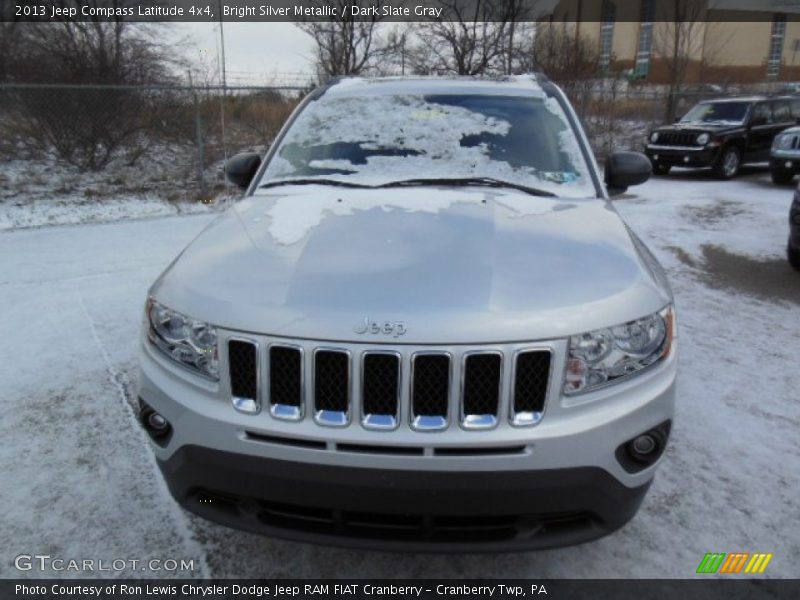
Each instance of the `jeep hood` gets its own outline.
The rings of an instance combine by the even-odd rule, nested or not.
[[[677,132],[696,133],[698,134],[703,133],[720,134],[743,130],[745,127],[743,123],[729,122],[681,122],[669,125],[662,126],[654,130],[660,133]]]
[[[634,239],[609,203],[601,199],[571,200],[533,196],[505,189],[420,187],[396,189],[345,189],[315,185],[269,188],[243,200],[212,223],[180,255],[153,286],[151,293],[166,306],[225,328],[284,336],[338,341],[432,344],[505,342],[555,338],[631,320],[662,308],[670,299],[670,291],[659,266],[643,246]],[[358,334],[353,330],[365,320],[404,322],[406,333],[399,339],[383,334]]]

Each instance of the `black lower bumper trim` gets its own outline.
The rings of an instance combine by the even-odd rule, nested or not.
[[[668,150],[656,150],[646,149],[645,153],[652,162],[672,166],[679,166],[699,168],[712,167],[716,164],[717,154],[714,150],[692,151]]]
[[[181,505],[199,515],[228,526],[277,537],[324,544],[387,550],[457,552],[526,550],[571,545],[595,539],[618,529],[635,515],[650,484],[628,489],[604,470],[590,467],[534,471],[463,472],[459,471],[410,471],[332,466],[292,462],[224,452],[196,446],[185,446],[176,451],[169,460],[158,462],[172,494]]]

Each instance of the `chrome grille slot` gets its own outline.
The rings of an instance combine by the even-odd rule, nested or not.
[[[334,426],[345,426],[349,420],[349,400],[350,392],[349,355],[346,351],[327,349],[317,349],[314,353],[314,395],[315,419],[319,424]]]
[[[419,430],[433,430],[442,429],[447,426],[450,383],[450,355],[443,353],[416,353],[412,359],[412,426]]]
[[[303,415],[303,372],[302,365],[303,361],[302,350],[295,347],[279,345],[272,345],[269,350],[269,393],[270,411],[273,416],[283,419],[296,420],[301,419]]]
[[[392,352],[377,352],[368,352],[363,355],[361,397],[362,401],[363,421],[364,427],[378,429],[393,429],[399,424],[400,378],[400,371],[401,359],[399,354]]]
[[[471,429],[482,429],[496,426],[500,395],[500,389],[502,369],[502,355],[498,352],[489,352],[485,353],[467,353],[464,358],[464,365],[462,377],[462,426]]]
[[[514,394],[511,418],[514,425],[533,425],[539,422],[543,416],[544,406],[547,394],[551,363],[551,352],[538,350],[519,352],[515,357],[514,380]]]
[[[258,345],[253,341],[241,339],[229,339],[228,344],[228,354],[229,372],[232,404],[237,410],[250,414],[256,414],[260,409],[258,367]]]

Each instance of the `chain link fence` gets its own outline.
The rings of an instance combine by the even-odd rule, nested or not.
[[[210,200],[226,188],[221,165],[228,156],[244,150],[265,151],[308,87],[297,85],[249,86],[153,86],[0,84],[0,160],[39,165],[41,181],[48,181],[51,165],[59,165],[84,178],[102,179],[110,190],[157,194],[169,200]],[[641,149],[650,128],[666,121],[668,94],[662,89],[633,86],[619,80],[591,80],[562,83],[586,129],[599,161],[615,150]],[[706,89],[687,90],[676,99],[676,114],[682,114],[700,100],[746,90],[724,90],[708,85]]]
[[[114,175],[125,169],[142,173],[141,184],[154,170],[159,173],[161,186],[174,186],[207,199],[224,185],[221,168],[226,157],[244,149],[262,149],[271,142],[292,110],[309,88],[298,86],[241,87],[197,86],[155,86],[0,84],[0,160],[57,163],[95,177],[103,173]]]

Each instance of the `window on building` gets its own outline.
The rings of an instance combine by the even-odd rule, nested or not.
[[[603,0],[602,9],[602,17],[600,29],[600,55],[599,60],[601,71],[608,71],[610,66],[613,46],[613,39],[616,11],[616,5],[610,0]]]
[[[783,51],[786,26],[786,15],[782,14],[775,14],[773,18],[769,53],[767,63],[767,77],[775,80],[779,75]]]
[[[642,7],[638,48],[634,70],[634,75],[639,78],[645,78],[649,75],[653,40],[653,36],[655,9],[655,0],[642,0]]]

